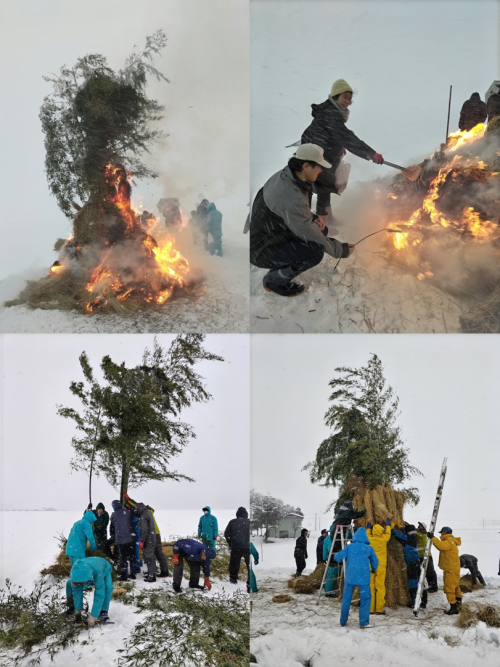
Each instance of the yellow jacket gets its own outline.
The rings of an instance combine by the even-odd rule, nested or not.
[[[449,572],[460,573],[460,563],[458,546],[461,546],[461,538],[455,537],[451,534],[443,534],[440,539],[436,537],[432,537],[432,543],[440,552],[438,566],[444,571]]]
[[[369,541],[376,554],[379,561],[379,567],[386,567],[387,563],[387,544],[391,536],[391,529],[393,524],[385,526],[385,530],[380,524],[375,524],[372,529],[368,529],[366,530]]]

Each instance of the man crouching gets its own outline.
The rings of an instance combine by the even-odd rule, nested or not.
[[[332,166],[323,159],[323,149],[315,144],[303,144],[298,149],[285,168],[272,176],[256,195],[252,208],[250,226],[250,261],[254,266],[270,269],[263,279],[264,289],[282,296],[295,296],[304,291],[304,286],[292,281],[301,273],[319,264],[326,253],[335,258],[346,258],[354,251],[356,246],[340,242],[328,236],[328,228],[311,210],[311,202],[313,191],[313,184],[323,169]]]

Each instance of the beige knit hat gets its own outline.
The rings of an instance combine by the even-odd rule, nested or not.
[[[332,86],[330,96],[334,97],[341,94],[345,92],[349,92],[353,93],[353,91],[349,84],[343,79],[339,79],[334,82]]]

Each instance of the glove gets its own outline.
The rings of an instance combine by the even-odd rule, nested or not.
[[[172,558],[172,562],[175,566],[176,565],[179,563],[179,554],[174,553],[173,557]]]
[[[373,157],[373,161],[377,164],[382,164],[384,163],[384,159],[382,155],[378,153],[375,153]]]
[[[91,511],[92,509],[92,505],[93,507],[92,503],[89,503],[87,509],[87,511]]]
[[[204,586],[210,591],[212,587],[211,582],[210,584],[210,579],[209,577],[205,577],[204,580]]]
[[[144,543],[145,542],[141,541],[139,547],[140,545],[140,549],[143,549],[144,547]]]
[[[91,615],[89,615],[88,618],[88,628],[94,627],[95,626],[97,621],[98,621],[98,617],[95,617]]]
[[[367,528],[370,529],[372,528],[372,525],[369,521],[367,524]]]
[[[434,537],[434,534],[431,532],[427,532],[427,536],[430,540],[431,539]]]
[[[386,526],[390,526],[391,525],[391,521],[392,520],[388,519],[386,521]]]
[[[254,565],[258,565],[259,564],[259,560],[254,560]]]
[[[472,584],[472,589],[476,589],[476,584]]]
[[[214,538],[215,542],[217,540],[217,536],[215,536]]]

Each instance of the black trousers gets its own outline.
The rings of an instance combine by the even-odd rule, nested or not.
[[[475,586],[478,580],[482,585],[486,585],[483,577],[477,567],[477,560],[476,562],[473,566],[463,569],[469,569],[469,570],[471,574],[472,584]]]
[[[174,565],[173,576],[173,583],[174,587],[181,587],[185,559],[190,569],[189,588],[196,588],[199,584],[200,574],[202,565],[202,561],[189,561],[181,554],[179,554],[179,561],[177,565]]]
[[[322,246],[314,242],[307,243],[298,239],[297,240],[289,241],[279,248],[270,262],[268,268],[271,270],[264,276],[263,285],[270,287],[276,285],[288,283],[301,273],[319,264],[322,260],[324,255],[324,251]]]
[[[296,568],[296,576],[300,576],[302,572],[306,567],[306,560],[304,555],[295,554]]]
[[[432,555],[429,556],[426,573],[426,577],[428,585],[432,589],[438,589],[437,580],[437,575],[434,566]],[[423,561],[423,557],[420,560],[421,564]]]
[[[428,596],[427,591],[425,588],[422,592],[421,602],[421,606],[426,607],[428,600]],[[414,604],[418,588],[410,588],[409,591],[411,596],[412,602],[412,607]]]
[[[234,581],[238,580],[239,571],[242,557],[243,558],[247,569],[247,584],[249,581],[250,555],[250,548],[231,548],[230,556],[229,569],[230,579]]]
[[[135,573],[135,541],[131,542],[117,545],[120,557],[121,575],[122,578],[126,578],[128,574],[128,566],[130,562],[130,573],[133,574]]]

